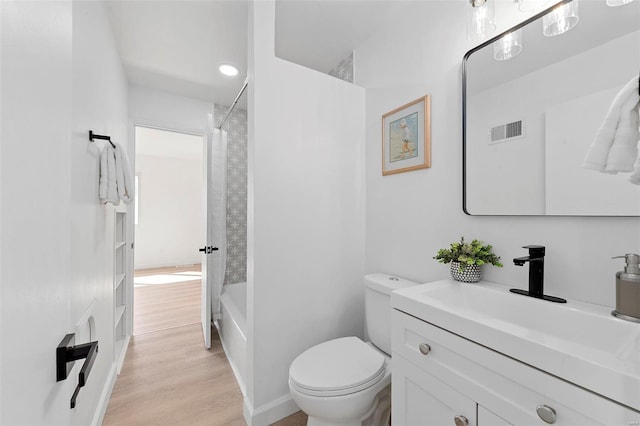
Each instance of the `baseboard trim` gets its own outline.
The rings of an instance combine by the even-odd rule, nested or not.
[[[267,404],[265,404],[255,409],[251,405],[247,398],[245,396],[244,403],[243,414],[248,426],[268,426],[300,410],[292,399],[290,395],[285,395]]]
[[[120,353],[116,355],[116,375],[119,375],[121,371],[126,355],[130,341],[131,336],[129,335],[125,337],[125,341],[122,348]]]
[[[91,423],[92,426],[100,426],[103,422],[110,399],[115,383],[117,376],[116,372],[117,368],[116,363],[113,363],[109,372],[107,378],[105,385],[103,388],[94,416]]]

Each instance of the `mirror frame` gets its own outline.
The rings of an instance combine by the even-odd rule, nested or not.
[[[556,2],[547,8],[518,24],[502,32],[471,49],[464,55],[462,65],[462,207],[463,211],[466,215],[473,216],[498,217],[502,216],[507,217],[608,217],[637,217],[639,216],[609,215],[572,215],[544,214],[474,214],[469,212],[467,208],[467,108],[467,62],[470,56],[477,51],[490,45],[501,38],[508,33],[513,32],[524,27],[529,24],[540,19],[554,9],[564,4],[570,3],[575,0],[562,0]]]

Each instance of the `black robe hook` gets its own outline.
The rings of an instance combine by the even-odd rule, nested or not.
[[[92,130],[90,130],[89,133],[89,140],[93,142],[95,139],[99,139],[108,141],[115,150],[116,146],[111,140],[110,136],[109,136],[94,134]]]

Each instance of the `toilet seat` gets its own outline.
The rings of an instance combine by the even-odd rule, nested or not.
[[[296,358],[291,365],[289,373],[291,385],[299,392],[311,396],[335,396],[346,395],[357,392],[375,385],[385,376],[387,361],[383,355],[357,337],[346,337],[322,343],[309,349]]]

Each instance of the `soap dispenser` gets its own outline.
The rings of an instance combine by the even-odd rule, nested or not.
[[[615,317],[635,322],[640,322],[640,255],[631,253],[621,256],[617,256],[613,258],[625,258],[626,264],[624,271],[621,271],[616,274],[616,308],[612,313]]]

